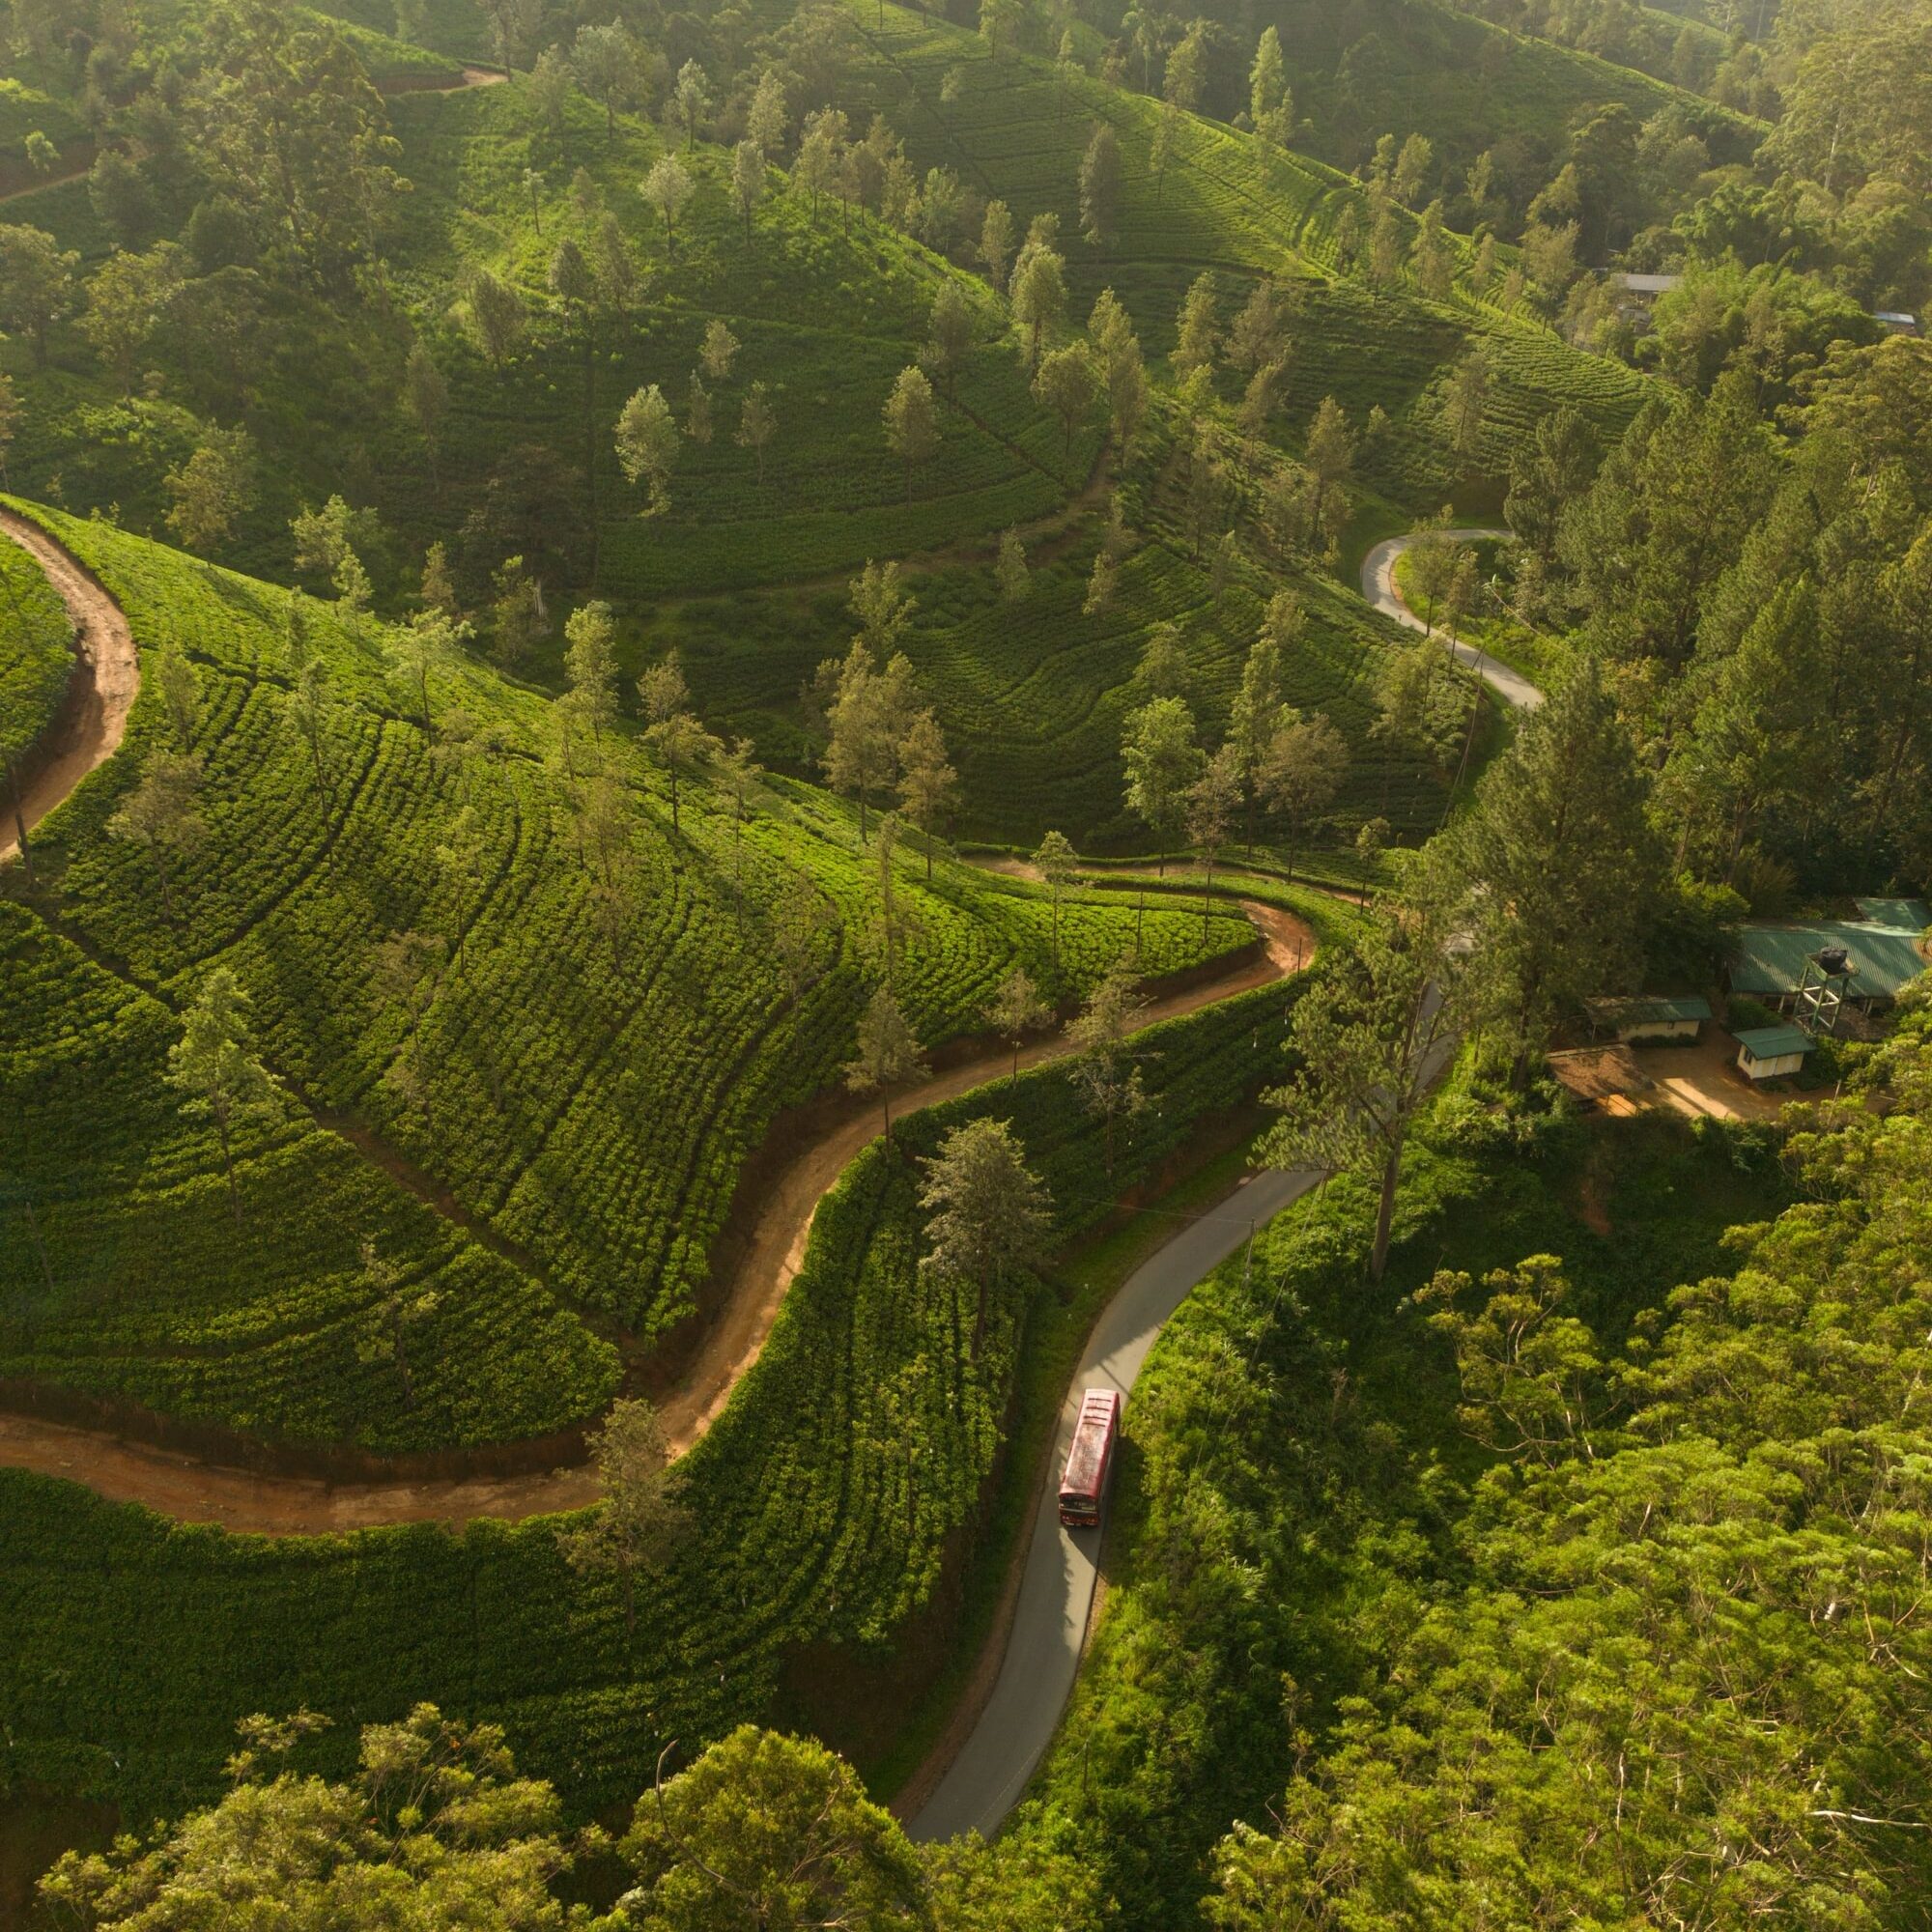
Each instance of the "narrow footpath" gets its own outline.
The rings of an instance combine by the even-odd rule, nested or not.
[[[75,669],[47,741],[33,763],[18,800],[7,796],[0,810],[0,865],[18,856],[20,819],[30,837],[35,826],[119,748],[139,684],[138,655],[129,626],[114,598],[77,559],[31,520],[0,506],[0,534],[32,555],[63,601],[74,629]]]
[[[1370,607],[1406,628],[1439,640],[1507,704],[1518,709],[1534,710],[1543,704],[1543,693],[1526,678],[1481,649],[1426,623],[1405,601],[1395,580],[1395,567],[1401,555],[1421,539],[1412,534],[1388,539],[1375,546],[1365,557],[1361,571],[1361,593]],[[1438,533],[1462,541],[1501,540],[1511,536],[1507,530],[1485,527],[1458,527]]]

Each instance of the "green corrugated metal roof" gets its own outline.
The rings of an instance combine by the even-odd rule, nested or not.
[[[1804,1054],[1814,1049],[1815,1041],[1796,1026],[1775,1026],[1738,1032],[1734,1037],[1740,1045],[1755,1060],[1771,1060],[1796,1053]]]
[[[1713,1017],[1709,1001],[1700,996],[1644,997],[1633,1002],[1622,1010],[1624,1024],[1642,1024],[1668,1021],[1703,1021]]]
[[[1713,1010],[1708,1001],[1700,996],[1640,996],[1620,999],[1605,998],[1589,1001],[1588,1007],[1593,1018],[1601,1025],[1626,1027],[1661,1024],[1669,1021],[1703,1021],[1713,1017]]]
[[[1855,901],[1862,920],[1875,925],[1921,932],[1932,923],[1932,909],[1922,899],[1859,897]]]
[[[1739,930],[1730,970],[1731,989],[1748,995],[1791,993],[1799,987],[1808,955],[1828,946],[1843,946],[1850,953],[1855,967],[1849,989],[1854,998],[1890,997],[1927,967],[1917,949],[1918,930],[1849,922],[1829,923],[1747,925]]]

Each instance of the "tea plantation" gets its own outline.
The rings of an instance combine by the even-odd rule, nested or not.
[[[33,1121],[7,1201],[5,1372],[39,1378],[249,1432],[397,1450],[540,1434],[596,1410],[611,1390],[615,1357],[583,1324],[656,1337],[693,1311],[743,1164],[779,1108],[814,1094],[852,1054],[854,1019],[878,973],[876,864],[844,810],[775,783],[742,828],[718,795],[689,787],[674,834],[661,789],[628,738],[610,748],[621,783],[624,906],[614,929],[557,756],[552,706],[485,671],[453,665],[431,678],[433,740],[384,668],[382,630],[93,524],[45,519],[121,598],[149,664],[178,649],[194,670],[199,836],[162,879],[141,846],[107,835],[147,756],[167,752],[177,730],[155,674],[146,678],[124,749],[38,836],[54,923],[13,913],[8,944],[31,997],[7,1003],[8,1094]],[[1056,964],[1044,894],[943,861],[927,885],[914,850],[896,856],[899,999],[927,1044],[974,1031],[998,980],[1021,963],[1051,1000],[1072,1000],[1133,943],[1134,915],[1115,903],[1066,906]],[[237,973],[286,1102],[240,1147],[241,1228],[233,1228],[211,1133],[189,1131],[162,1076],[173,1019],[217,964]],[[364,1240],[434,1300],[407,1358],[440,1356],[464,1388],[414,1389],[380,1338],[390,1295],[360,1259]],[[1173,912],[1145,923],[1142,967],[1156,976],[1252,940],[1246,922]],[[445,1189],[497,1253],[428,1213],[315,1119],[367,1133]],[[817,908],[795,998],[777,961],[773,928],[802,876]],[[311,738],[291,693],[293,619],[328,694]],[[419,935],[425,969],[402,982],[382,962],[395,935]]]
[[[15,1636],[0,1776],[113,1795],[136,1817],[208,1788],[237,1710],[311,1704],[347,1719],[424,1695],[508,1725],[523,1763],[560,1781],[586,1810],[634,1797],[666,1741],[714,1735],[746,1717],[779,1720],[797,1711],[791,1663],[808,1645],[880,1664],[889,1639],[962,1560],[995,1471],[1019,1351],[1055,1298],[1050,1281],[1016,1278],[994,1297],[979,1359],[962,1346],[975,1310],[916,1264],[922,1242],[913,1165],[948,1129],[980,1114],[1009,1120],[1051,1193],[1058,1241],[1104,1219],[1117,1194],[1157,1173],[1205,1114],[1236,1103],[1279,1062],[1284,993],[1270,986],[1136,1037],[1151,1105],[1123,1131],[1109,1174],[1100,1132],[1063,1068],[1044,1067],[904,1121],[891,1149],[875,1141],[818,1210],[808,1255],[765,1350],[717,1424],[681,1464],[691,1525],[670,1569],[639,1589],[635,1634],[629,1634],[615,1579],[579,1577],[561,1559],[556,1518],[271,1541],[177,1525],[19,1472],[0,1473],[9,1559],[0,1569],[0,1622]],[[1305,894],[1298,901],[1325,934],[1329,921]]]
[[[730,152],[698,140],[680,156],[695,188],[670,239],[637,188],[672,137],[573,94],[550,122],[525,84],[390,96],[387,110],[410,188],[391,223],[389,304],[348,320],[313,303],[271,304],[243,344],[259,488],[219,556],[267,580],[291,577],[290,516],[340,490],[383,523],[365,556],[384,605],[406,597],[425,547],[443,542],[472,607],[511,549],[564,601],[594,591],[617,603],[627,666],[676,643],[703,711],[747,732],[775,768],[810,771],[799,685],[847,639],[843,579],[868,556],[905,556],[917,568],[922,606],[912,645],[963,778],[962,831],[1030,844],[1054,824],[1103,845],[1146,846],[1146,832],[1122,818],[1120,729],[1151,624],[1188,627],[1196,712],[1218,730],[1259,607],[1245,594],[1209,602],[1200,557],[1179,527],[1177,425],[1162,378],[1185,289],[1208,271],[1225,327],[1262,274],[1280,277],[1292,308],[1278,402],[1254,451],[1298,457],[1314,410],[1333,395],[1360,436],[1378,406],[1389,426],[1357,455],[1358,483],[1402,518],[1461,495],[1492,508],[1514,440],[1547,408],[1572,401],[1607,436],[1634,411],[1639,380],[1620,365],[1573,352],[1539,320],[1469,294],[1467,242],[1450,238],[1461,280],[1444,301],[1335,274],[1335,224],[1363,192],[1350,177],[1197,116],[1181,116],[1172,160],[1155,169],[1156,102],[1028,56],[991,57],[980,37],[904,9],[855,4],[815,89],[843,108],[856,134],[879,111],[903,139],[914,175],[952,168],[967,190],[1059,219],[1074,329],[1106,286],[1127,306],[1157,380],[1153,414],[1129,461],[1106,446],[1092,409],[1068,438],[1031,394],[1023,343],[986,284],[880,219],[772,173],[748,233],[729,187]],[[203,402],[190,372],[122,394],[71,325],[57,327],[46,371],[0,348],[28,403],[20,442],[21,473],[160,535],[164,473],[193,450]],[[1441,819],[1442,781],[1367,735],[1383,634],[1312,564],[1265,552],[1241,500],[1229,506],[1252,583],[1284,576],[1301,588],[1313,621],[1291,675],[1293,702],[1328,712],[1350,745],[1350,779],[1330,813],[1337,843],[1375,814],[1413,838]],[[740,344],[727,374],[709,380],[710,433],[680,438],[665,507],[653,516],[622,474],[609,430],[626,396],[655,382],[680,415],[706,327],[720,319]],[[977,339],[952,384],[938,384],[939,455],[908,482],[879,425],[884,396],[925,341],[933,298],[948,282],[966,297]],[[619,308],[573,305],[551,293],[550,266],[565,242],[595,260],[611,221],[635,263],[638,287]],[[1100,248],[1080,240],[1076,175],[1093,127],[1113,127],[1123,161],[1117,234]],[[1110,485],[1127,507],[1133,548],[1111,608],[1087,617],[1081,589],[1099,542]],[[484,269],[519,293],[522,337],[493,358],[465,321],[467,278]],[[35,196],[33,217],[93,264],[112,239],[80,185]],[[1475,447],[1455,454],[1444,422],[1445,384],[1473,345],[1486,358],[1489,396]],[[1035,561],[1036,594],[1016,611],[992,607],[985,562],[1006,528],[1022,530]],[[432,448],[397,402],[412,342],[441,370],[448,405]],[[480,51],[468,10],[431,8],[425,37],[440,57]],[[762,384],[779,425],[761,464],[735,438],[751,385]],[[1230,423],[1242,379],[1220,370],[1210,410]],[[187,354],[160,328],[148,349],[169,370]],[[555,675],[559,628],[527,668]]]
[[[36,313],[0,289],[0,456],[19,510],[71,549],[127,611],[142,658],[126,741],[35,832],[35,867],[0,868],[0,1391],[56,1411],[334,1474],[351,1456],[520,1465],[573,1451],[616,1396],[673,1380],[730,1287],[774,1157],[803,1137],[860,1050],[860,1020],[882,984],[921,1047],[962,1054],[988,1032],[988,1003],[1016,968],[1064,1020],[1124,958],[1144,980],[1230,968],[1257,943],[1228,894],[1149,876],[1156,834],[1127,808],[1123,750],[1149,642],[1178,626],[1194,737],[1183,765],[1226,738],[1270,601],[1293,591],[1300,616],[1263,718],[1269,748],[1295,745],[1273,699],[1326,718],[1296,875],[1379,881],[1381,843],[1419,844],[1455,811],[1501,727],[1473,728],[1449,761],[1382,713],[1390,651],[1407,640],[1366,611],[1350,554],[1448,502],[1494,517],[1514,450],[1543,416],[1573,404],[1606,444],[1651,380],[1571,346],[1456,234],[1426,289],[1399,209],[1400,260],[1374,286],[1344,242],[1372,205],[1354,177],[1105,79],[1084,17],[1078,71],[888,0],[651,14],[647,71],[606,108],[577,34],[616,9],[439,0],[328,0],[319,9],[85,1],[90,32],[0,0],[0,261],[33,261],[53,292]],[[558,1517],[270,1539],[178,1522],[0,1465],[0,1796],[24,1785],[103,1798],[132,1826],[215,1787],[236,1719],[308,1706],[336,1719],[319,1761],[346,1764],[357,1724],[428,1700],[502,1726],[530,1776],[555,1779],[574,1820],[634,1800],[675,1740],[685,1754],[745,1720],[813,1728],[867,1768],[915,1746],[1035,1474],[1014,1447],[1050,1416],[1040,1363],[1055,1363],[1090,1312],[1058,1270],[1179,1173],[1204,1188],[1290,1066],[1283,1041],[1301,977],[1220,1002],[1134,1037],[1144,1098],[1109,1134],[1073,1075],[1051,1065],[896,1121],[822,1198],[771,1333],[671,1479],[682,1516],[668,1563],[636,1581],[571,1565]],[[852,579],[896,559],[912,602],[893,641],[931,707],[960,793],[944,833],[1030,851],[1050,829],[1087,854],[1129,855],[1103,887],[1048,891],[962,862],[945,838],[882,845],[864,809],[820,787],[836,763],[821,679],[853,645]],[[291,36],[320,35],[379,160],[349,175],[313,163],[347,239],[307,258],[298,201],[268,217],[223,159],[206,108],[251,33],[294,72]],[[923,1266],[925,1161],[952,1127],[1009,1121],[1051,1203],[1050,1256],[990,1290]],[[1037,393],[1029,332],[974,245],[985,202],[1065,252],[1065,304],[1039,347],[1083,341],[1110,289],[1137,330],[1151,387],[1123,442],[1098,392],[1064,416]],[[66,617],[39,571],[0,543],[0,756],[42,738],[71,662]],[[1264,279],[1282,303],[1279,377],[1266,409],[1220,353],[1191,385],[1176,367],[1179,311],[1204,276],[1223,332]],[[233,983],[246,1014],[234,1112],[211,1104],[189,1050],[196,1007]],[[1504,85],[1550,88],[1525,112],[1540,139],[1588,92],[1587,57],[1508,51]],[[562,702],[572,624],[594,600],[612,619],[610,703]],[[1290,527],[1313,426],[1339,406],[1350,444],[1335,500]],[[1286,882],[1264,810],[1256,890],[1328,942],[1355,916]],[[1104,241],[1083,239],[1080,174],[1094,130],[1111,129],[1121,161]],[[895,448],[882,413],[896,384],[930,370],[934,447]],[[800,158],[809,115],[840,109],[853,145],[816,174]],[[768,71],[783,71],[785,103],[769,153],[738,148]],[[639,678],[674,651],[692,714],[652,718]],[[298,535],[307,513],[339,498],[355,569]],[[619,425],[655,385],[668,411],[648,463]],[[1331,155],[1338,91],[1311,75],[1303,110]],[[43,185],[6,172],[43,130],[62,157]],[[678,75],[717,68],[681,127],[667,101]],[[1479,417],[1451,423],[1452,385],[1478,361]],[[936,303],[961,313],[956,354],[931,349]],[[1670,91],[1624,74],[1614,98],[1654,104]],[[1507,38],[1473,19],[1444,43]]]

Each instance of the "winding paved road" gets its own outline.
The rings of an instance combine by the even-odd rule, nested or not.
[[[1083,1392],[1090,1387],[1111,1387],[1127,1397],[1163,1325],[1197,1283],[1276,1213],[1310,1190],[1321,1178],[1314,1170],[1267,1171],[1246,1179],[1228,1201],[1192,1222],[1132,1274],[1104,1309],[1064,1402],[1007,1648],[994,1690],[971,1735],[908,1830],[917,1840],[940,1840],[974,1829],[989,1837],[1017,1800],[1053,1737],[1076,1676],[1095,1586],[1100,1529],[1069,1531],[1058,1522],[1056,1473],[1064,1463]]]
[[[1095,1589],[1100,1530],[1065,1530],[1058,1521],[1056,1472],[1064,1464],[1082,1393],[1089,1387],[1112,1387],[1127,1397],[1162,1327],[1197,1284],[1272,1216],[1306,1193],[1321,1177],[1311,1169],[1264,1172],[1245,1180],[1231,1199],[1183,1229],[1134,1273],[1104,1310],[1063,1404],[1047,1481],[1042,1487],[1010,1631],[992,1691],[966,1741],[907,1828],[917,1840],[939,1840],[972,1830],[990,1836],[1012,1808],[1053,1739],[1075,1682]],[[1437,637],[1404,603],[1392,581],[1395,559],[1416,539],[1399,536],[1374,548],[1362,566],[1362,593],[1372,606],[1408,628]],[[1544,696],[1528,679],[1461,642],[1456,651],[1508,705],[1520,709],[1537,709]],[[1446,1043],[1430,1073],[1438,1076],[1455,1049]],[[1449,533],[1465,539],[1508,533],[1463,528]]]
[[[0,1418],[0,1463],[43,1468],[190,1519],[291,1534],[375,1520],[524,1514],[587,1502],[595,1492],[581,1470],[499,1484],[402,1486],[385,1495],[230,1470],[18,1416]],[[963,1746],[909,1826],[914,1837],[933,1841],[972,1829],[990,1835],[1009,1811],[1052,1741],[1076,1677],[1094,1600],[1100,1531],[1065,1531],[1058,1521],[1056,1486],[1043,1486],[1011,1625],[991,1694]],[[1049,1471],[1064,1462],[1082,1392],[1094,1385],[1129,1393],[1163,1325],[1198,1283],[1264,1223],[1318,1183],[1316,1170],[1251,1175],[1222,1203],[1186,1225],[1132,1274],[1103,1311],[1063,1403]],[[137,675],[124,619],[106,593],[35,526],[4,512],[0,532],[32,551],[76,611],[113,661],[127,659],[121,720]],[[801,1212],[778,1216],[784,1253],[764,1294],[750,1298],[746,1334],[721,1338],[732,1359],[689,1424],[689,1437],[700,1434],[758,1350],[801,1251],[820,1187],[807,1187]],[[1251,904],[1246,909],[1270,942],[1266,959],[1234,984],[1213,984],[1212,998],[1280,976],[1304,962],[1304,935],[1277,909]],[[1396,538],[1375,548],[1363,565],[1363,592],[1373,606],[1411,629],[1428,631],[1394,588],[1394,560],[1413,538]],[[1534,709],[1543,696],[1529,681],[1464,644],[1456,650],[1508,704]],[[56,782],[60,797],[113,750],[120,732],[111,726],[91,734],[86,760]],[[977,1063],[932,1082],[915,1097],[925,1102],[988,1076]],[[825,1148],[834,1176],[857,1148]],[[1209,988],[1165,1003],[1179,1009],[1207,1003]],[[1030,1063],[1054,1051],[1044,1042],[1023,1057]]]
[[[1375,546],[1365,557],[1361,572],[1361,592],[1371,607],[1405,627],[1440,639],[1512,708],[1532,710],[1542,706],[1543,693],[1529,680],[1477,647],[1461,640],[1451,641],[1446,633],[1426,624],[1404,600],[1395,581],[1395,565],[1401,554],[1420,539],[1413,534],[1390,538]],[[1462,541],[1506,539],[1510,531],[1484,527],[1457,527],[1440,533]]]

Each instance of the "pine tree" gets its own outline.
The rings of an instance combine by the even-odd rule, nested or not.
[[[1114,1171],[1118,1123],[1139,1113],[1147,1105],[1144,1082],[1131,1037],[1144,1020],[1147,1003],[1137,993],[1137,979],[1129,966],[1119,963],[1094,989],[1065,1032],[1072,1054],[1067,1070],[1089,1112],[1103,1122],[1105,1169],[1110,1179]]]
[[[858,1023],[857,1057],[844,1068],[846,1088],[856,1094],[881,1093],[883,1105],[883,1133],[889,1146],[892,1138],[891,1089],[927,1071],[922,1049],[890,987],[882,982],[873,992]]]
[[[669,506],[668,484],[678,452],[678,429],[659,384],[653,384],[635,391],[620,414],[615,435],[615,446],[621,469],[632,484],[643,483],[647,491],[646,515],[659,515]]]
[[[1194,715],[1184,699],[1173,696],[1156,698],[1127,716],[1122,747],[1126,806],[1144,821],[1157,841],[1157,871],[1164,875],[1164,859],[1184,823],[1186,791],[1199,776],[1205,760],[1197,743]]]
[[[1474,1026],[1496,1030],[1512,1059],[1512,1078],[1520,1086],[1556,1024],[1593,996],[1631,991],[1637,983],[1645,931],[1662,891],[1662,865],[1646,813],[1649,790],[1628,726],[1618,715],[1594,658],[1584,656],[1574,673],[1527,720],[1477,790],[1473,808],[1455,823],[1446,860],[1465,897],[1465,914],[1472,942],[1465,1011]]]
[[[922,710],[901,740],[897,758],[900,766],[899,794],[901,806],[923,836],[926,881],[931,881],[934,845],[937,833],[958,799],[958,775],[948,759],[944,737],[934,713]]]
[[[1212,365],[1217,346],[1216,303],[1211,273],[1203,272],[1190,287],[1178,315],[1177,343],[1170,359],[1177,374],[1182,377]]]
[[[1360,929],[1350,952],[1318,975],[1296,1002],[1290,1021],[1289,1045],[1301,1071],[1294,1084],[1263,1096],[1280,1115],[1262,1142],[1261,1159],[1277,1169],[1314,1168],[1323,1175],[1359,1174],[1378,1189],[1378,1211],[1368,1268],[1371,1281],[1379,1282],[1386,1266],[1396,1196],[1413,1125],[1435,1077],[1447,1063],[1453,1036],[1444,981],[1453,983],[1455,954],[1445,946],[1446,928],[1431,908],[1417,905],[1397,918],[1371,917]]]
[[[881,412],[888,444],[900,459],[904,469],[907,507],[913,503],[913,472],[930,461],[940,443],[936,407],[931,385],[923,371],[915,364],[901,371]]]
[[[969,1358],[977,1362],[983,1345],[990,1290],[1009,1272],[1037,1261],[1044,1251],[1051,1223],[1047,1192],[1025,1162],[1025,1151],[1009,1122],[981,1118],[949,1131],[934,1155],[924,1160],[920,1205],[927,1213],[925,1269],[964,1281],[976,1291],[977,1310]]]
[[[767,398],[764,384],[754,381],[746,393],[741,410],[740,425],[734,439],[739,446],[751,449],[754,455],[758,485],[762,489],[765,479],[766,451],[777,433],[777,417]]]
[[[1325,716],[1318,714],[1308,719],[1283,719],[1271,739],[1259,773],[1258,787],[1271,807],[1288,814],[1290,831],[1285,869],[1291,882],[1302,834],[1309,818],[1326,808],[1344,783],[1350,760],[1346,739]]]
[[[1070,842],[1058,830],[1048,830],[1033,857],[1033,863],[1049,889],[1050,900],[1050,932],[1053,967],[1057,975],[1060,968],[1061,911],[1064,893],[1077,879],[1077,856]]]
[[[574,710],[591,729],[593,740],[600,741],[602,732],[617,716],[617,689],[616,630],[611,606],[595,600],[575,610],[565,623],[565,672]]]
[[[154,750],[144,759],[138,779],[107,822],[108,835],[144,847],[156,870],[165,916],[172,921],[177,916],[172,888],[172,861],[196,847],[205,835],[206,827],[197,805],[203,776],[199,761],[190,754]]]
[[[245,1122],[272,1115],[276,1103],[273,1085],[252,1050],[248,999],[230,967],[216,966],[204,977],[182,1022],[182,1037],[168,1051],[168,1080],[188,1095],[183,1111],[213,1124],[221,1152],[236,1226],[242,1225],[242,1209],[234,1157],[234,1134]]]
[[[1270,25],[1261,35],[1250,71],[1250,117],[1256,135],[1264,146],[1286,147],[1293,130],[1293,109],[1277,28]]]
[[[1015,967],[1001,982],[985,1011],[986,1020],[996,1034],[1007,1040],[1012,1049],[1011,1082],[1016,1082],[1020,1051],[1027,1036],[1046,1026],[1053,1017],[1052,1010],[1023,968]]]
[[[1025,548],[1017,529],[1009,528],[1002,534],[995,575],[1004,600],[1009,603],[1024,602],[1030,593],[1031,582]]]
[[[587,1439],[603,1494],[594,1513],[558,1535],[559,1548],[572,1569],[581,1574],[611,1573],[617,1577],[622,1593],[627,1633],[636,1633],[636,1583],[665,1568],[689,1521],[670,1467],[669,1451],[661,1421],[650,1403],[640,1398],[619,1398]]]
[[[1082,232],[1087,242],[1096,247],[1110,244],[1116,238],[1122,184],[1122,160],[1118,139],[1110,124],[1103,122],[1096,127],[1081,161],[1078,184]]]

